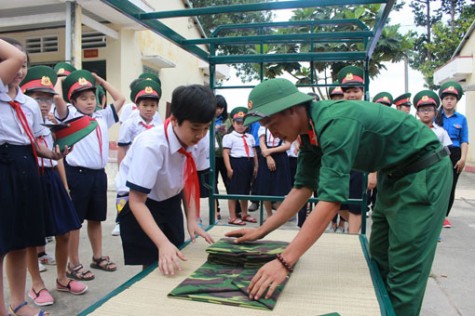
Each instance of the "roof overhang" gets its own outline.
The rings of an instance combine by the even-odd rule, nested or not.
[[[473,56],[457,56],[451,60],[443,66],[437,69],[434,73],[434,82],[436,85],[440,85],[448,81],[455,81],[457,82],[464,81],[472,74],[473,64]]]

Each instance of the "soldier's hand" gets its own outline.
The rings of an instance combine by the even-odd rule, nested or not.
[[[262,236],[260,232],[256,229],[244,228],[240,229],[239,229],[231,231],[226,233],[225,236],[230,237],[237,237],[235,241],[233,242],[237,243],[240,243],[248,241],[253,241],[262,238]]]
[[[267,293],[265,297],[267,299],[271,297],[278,285],[280,285],[288,276],[288,272],[278,260],[273,260],[264,265],[256,274],[252,279],[248,287],[249,297],[250,299],[259,300],[266,291],[268,289]]]

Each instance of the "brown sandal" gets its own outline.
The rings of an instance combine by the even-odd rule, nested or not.
[[[66,275],[68,278],[80,281],[90,281],[95,279],[95,275],[89,270],[85,270],[82,264],[78,264],[78,265],[74,267],[71,269],[69,265],[68,266],[67,270]]]
[[[97,269],[109,272],[113,272],[117,270],[117,268],[116,264],[111,261],[110,260],[109,256],[103,256],[97,259],[93,257],[92,260],[93,261],[90,265],[91,268]]]

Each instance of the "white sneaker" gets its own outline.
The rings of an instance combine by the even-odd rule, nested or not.
[[[39,270],[40,272],[44,272],[48,269],[40,262],[38,262]]]
[[[120,226],[117,222],[112,232],[112,236],[119,236],[120,234]]]
[[[56,261],[54,257],[53,257],[48,254],[44,254],[44,255],[38,258],[39,262],[44,265],[56,265]]]

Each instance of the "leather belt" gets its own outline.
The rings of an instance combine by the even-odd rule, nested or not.
[[[420,158],[414,162],[400,169],[395,170],[388,173],[388,176],[392,178],[399,178],[409,174],[412,174],[420,171],[438,162],[450,154],[449,150],[445,147],[441,149],[433,152],[428,153]]]

